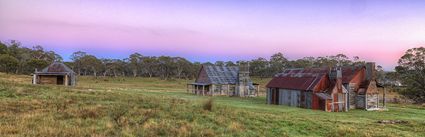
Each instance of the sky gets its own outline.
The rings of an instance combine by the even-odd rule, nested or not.
[[[0,41],[18,40],[25,46],[30,47],[41,44],[46,50],[53,50],[68,60],[70,55],[77,50],[85,51],[100,58],[126,58],[129,54],[137,52],[147,56],[157,56],[164,55],[185,57],[191,61],[212,62],[219,60],[249,60],[260,57],[269,58],[273,53],[281,52],[288,58],[292,60],[308,56],[324,56],[344,53],[350,57],[357,56],[364,60],[374,62],[382,66],[387,70],[391,70],[397,65],[397,61],[407,49],[425,45],[425,1],[420,0],[270,0],[134,0],[0,0]]]

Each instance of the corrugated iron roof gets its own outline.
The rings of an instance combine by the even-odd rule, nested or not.
[[[238,74],[239,68],[234,66],[214,66],[210,65],[208,66],[204,66],[204,68],[212,84],[234,84],[236,83],[238,78]]]
[[[235,66],[220,66],[210,65],[206,65],[201,68],[202,69],[204,69],[207,75],[207,76],[211,83],[197,83],[200,84],[208,84],[206,85],[213,84],[220,84],[224,85],[226,84],[235,85],[239,80],[238,74],[239,72],[239,67]],[[249,79],[248,82],[248,84],[251,89],[255,89],[255,88],[251,79]]]
[[[64,73],[62,72],[70,73],[74,73],[74,71],[64,64],[60,62],[55,62],[51,64],[47,67],[42,70],[42,71],[36,73]]]
[[[323,76],[328,75],[329,75],[331,78],[334,74],[336,78],[336,71],[330,71],[335,69],[334,68],[303,68],[299,69],[287,69],[282,72],[283,73],[276,74],[274,78],[266,85],[266,87],[277,88],[291,89],[300,90],[313,90],[313,89]],[[345,83],[349,83],[352,79],[363,67],[343,67],[341,68],[342,72],[342,82]],[[335,79],[330,80],[334,82]]]
[[[322,77],[326,75],[327,69],[319,68],[311,68],[309,69],[288,69],[283,71],[285,72],[277,74],[266,86],[268,87],[275,88],[293,89],[298,90],[313,90],[314,86],[320,81]]]

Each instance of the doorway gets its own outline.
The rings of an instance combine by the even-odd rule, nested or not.
[[[55,84],[60,85],[64,85],[64,76],[57,76],[57,83]]]
[[[279,103],[279,93],[277,88],[273,88],[271,89],[272,93],[271,104],[273,104],[278,105]]]

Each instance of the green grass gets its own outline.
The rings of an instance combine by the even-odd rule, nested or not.
[[[341,113],[331,113],[306,109],[283,106],[269,105],[265,104],[265,97],[247,98],[216,96],[217,97],[197,96],[186,92],[186,86],[187,80],[177,80],[165,81],[154,78],[106,78],[80,77],[77,87],[69,87],[45,85],[30,85],[31,77],[25,76],[0,74],[0,135],[7,136],[153,136],[285,136],[425,136],[425,110],[424,106],[389,104],[389,111],[378,111],[372,112],[357,110]],[[378,120],[406,120],[408,124],[378,124]],[[212,111],[204,110],[203,106],[210,97],[214,100]],[[264,86],[268,79],[253,79]]]

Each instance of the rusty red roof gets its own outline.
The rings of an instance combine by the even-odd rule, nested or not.
[[[319,68],[312,68],[308,69],[288,69],[283,71],[285,72],[276,75],[266,86],[266,87],[275,88],[292,89],[299,90],[313,90],[313,89],[318,82],[326,75],[327,69]]]
[[[266,85],[266,87],[273,88],[293,89],[298,90],[313,90],[314,88],[324,76],[329,75],[334,72],[330,71],[334,68],[308,68],[304,69],[287,69],[282,72],[283,73],[276,74],[274,78]],[[349,83],[352,79],[363,67],[342,67],[342,82],[345,83]],[[335,79],[330,80],[335,82]]]
[[[361,71],[364,67],[356,67],[352,66],[354,67],[342,67],[342,82],[345,83],[349,83],[357,73]]]

